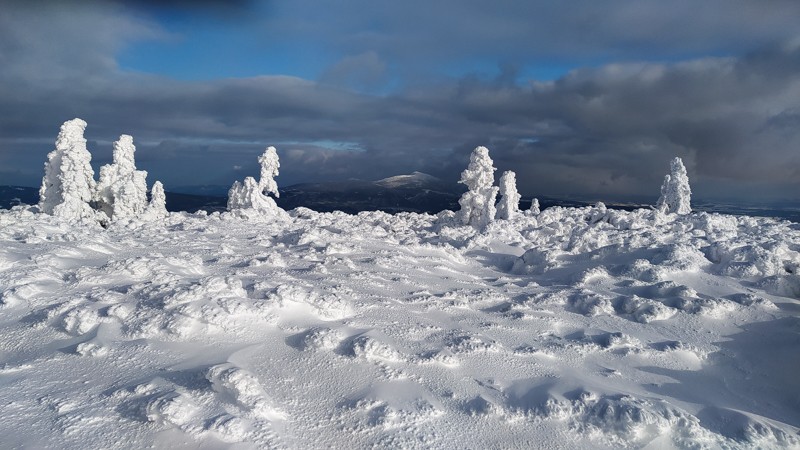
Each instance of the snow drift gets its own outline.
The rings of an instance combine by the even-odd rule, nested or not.
[[[619,212],[602,204],[583,208],[551,208],[522,215],[506,204],[507,219],[495,220],[493,170],[486,148],[477,148],[462,178],[468,187],[459,214],[318,213],[302,207],[288,212],[273,209],[265,192],[277,195],[278,154],[268,148],[263,157],[261,181],[249,177],[232,188],[233,209],[225,213],[163,214],[163,188],[156,182],[145,212],[163,220],[99,230],[86,206],[92,186],[85,164],[81,121],[67,124],[47,166],[41,208],[16,207],[0,213],[0,374],[4,419],[0,424],[4,446],[32,448],[518,448],[799,448],[800,404],[797,360],[800,293],[800,225],[781,220],[685,212],[682,183],[664,189],[667,207]],[[119,160],[101,176],[113,211],[128,211],[127,182],[136,185],[135,205],[143,206],[127,139],[121,139]],[[514,199],[513,176],[503,176],[503,197]],[[681,166],[674,164],[668,180],[681,180]]]

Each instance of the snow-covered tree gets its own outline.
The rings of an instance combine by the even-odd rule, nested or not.
[[[275,147],[268,147],[258,160],[261,165],[261,178],[258,182],[252,177],[246,177],[243,183],[236,181],[229,191],[227,209],[231,211],[240,211],[248,215],[252,213],[263,216],[272,216],[286,214],[283,210],[279,208],[273,199],[265,194],[265,191],[278,197],[278,186],[274,179],[278,174],[278,170],[280,166],[277,153]]]
[[[274,177],[279,175],[280,164],[275,146],[268,146],[265,151],[258,159],[261,166],[259,185],[265,194],[273,194],[276,198],[279,197],[278,187]]]
[[[160,181],[156,181],[152,186],[149,203],[143,217],[146,220],[152,220],[164,218],[168,216],[168,213],[166,207],[166,198],[163,185]]]
[[[675,157],[671,162],[671,169],[670,174],[666,175],[663,183],[661,187],[661,195],[657,204],[657,208],[665,213],[687,214],[691,213],[691,191],[688,177],[686,169],[682,162],[681,158]]]
[[[529,212],[534,215],[536,215],[540,214],[540,205],[538,199],[539,198],[534,198],[531,203],[531,205],[529,209]]]
[[[56,149],[48,154],[48,159],[45,165],[45,172],[40,190],[40,198],[39,207],[42,212],[71,220],[93,219],[96,213],[90,205],[95,189],[94,172],[91,166],[91,155],[87,149],[84,134],[87,123],[77,118],[65,122],[61,127],[56,143]]]
[[[264,214],[269,214],[279,208],[273,199],[263,194],[260,184],[252,177],[245,177],[243,184],[236,180],[229,191],[227,207],[228,211],[241,210],[252,210]]]
[[[147,196],[146,171],[136,170],[134,155],[136,149],[133,143],[133,138],[128,135],[122,135],[114,144],[112,164],[102,166],[100,170],[100,177],[95,197],[98,209],[103,212],[113,221],[139,218],[148,206]]]
[[[505,171],[502,175],[499,182],[499,193],[501,197],[497,207],[496,217],[500,219],[511,219],[519,213],[519,202],[521,197],[517,190],[516,183],[516,176],[514,171]]]
[[[467,185],[468,191],[458,200],[461,207],[458,215],[461,222],[466,225],[471,225],[479,229],[483,229],[495,218],[496,210],[495,205],[498,188],[493,186],[495,169],[486,147],[480,146],[473,150],[468,167],[462,173],[460,183]]]

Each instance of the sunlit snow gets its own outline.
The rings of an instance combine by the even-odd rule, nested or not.
[[[798,448],[800,417],[800,225],[782,220],[685,212],[678,188],[666,188],[668,207],[620,211],[603,206],[514,210],[509,219],[494,218],[493,168],[487,152],[478,149],[462,178],[470,189],[461,203],[470,213],[444,211],[439,214],[364,212],[357,215],[274,209],[263,189],[276,192],[277,159],[262,157],[262,180],[248,179],[230,191],[235,208],[223,213],[158,213],[103,224],[84,220],[84,184],[57,180],[48,167],[41,204],[0,211],[0,390],[2,447],[13,448],[586,448]],[[59,215],[49,194],[60,181],[64,193],[81,192],[66,215]],[[57,147],[85,149],[85,142],[70,134]],[[163,187],[157,182],[149,208],[163,207]],[[503,196],[513,197],[513,177],[505,176]]]

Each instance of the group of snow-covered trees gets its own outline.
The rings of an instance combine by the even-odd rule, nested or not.
[[[56,149],[49,153],[41,188],[39,208],[42,212],[71,220],[95,220],[104,225],[115,221],[135,219],[151,220],[167,216],[163,185],[156,180],[147,199],[146,171],[136,170],[134,158],[135,148],[132,136],[122,135],[114,144],[112,164],[101,166],[99,181],[95,181],[84,134],[87,122],[76,118],[62,124],[56,143]],[[468,189],[459,199],[460,209],[456,215],[461,224],[483,229],[496,219],[509,220],[519,214],[520,195],[516,186],[516,174],[512,171],[505,171],[499,181],[499,187],[494,186],[494,167],[487,148],[481,146],[473,149],[468,167],[463,171],[459,182],[466,185]],[[241,183],[237,180],[229,190],[227,208],[231,212],[248,217],[276,217],[287,215],[268,194],[279,197],[278,187],[274,177],[279,174],[280,163],[275,147],[269,146],[258,159],[261,166],[259,181],[248,175]],[[666,175],[656,209],[663,213],[687,214],[691,212],[690,200],[691,194],[687,173],[681,159],[676,157],[672,160],[670,174]],[[539,202],[533,198],[528,214],[539,214]]]
[[[463,225],[470,225],[479,229],[485,228],[488,224],[496,219],[513,219],[519,212],[519,202],[521,197],[516,188],[516,174],[512,171],[505,171],[500,179],[499,187],[494,186],[494,171],[493,162],[486,147],[480,146],[473,150],[468,167],[463,171],[459,182],[466,185],[469,190],[458,200],[461,208],[457,215]],[[529,211],[534,214],[539,214],[539,205],[538,200],[534,198]],[[496,199],[498,194],[500,195],[499,204]]]
[[[230,189],[228,195],[227,207],[229,211],[249,217],[254,216],[283,216],[285,213],[268,194],[273,194],[277,199],[279,195],[277,183],[273,178],[279,174],[280,163],[275,147],[269,146],[258,159],[261,166],[259,182],[249,176],[244,179],[243,183],[236,181]]]
[[[499,181],[499,187],[494,186],[494,167],[487,148],[480,146],[473,150],[468,167],[462,172],[460,183],[465,184],[469,190],[458,200],[461,208],[457,215],[461,223],[482,229],[495,219],[511,219],[519,213],[519,202],[521,197],[516,188],[516,174],[512,171],[505,171]],[[687,172],[680,158],[676,157],[671,162],[671,172],[667,175],[661,188],[661,195],[656,206],[657,210],[664,213],[687,214],[691,212],[690,198],[691,194]],[[534,198],[529,210],[531,214],[539,214],[539,201]],[[496,198],[499,193],[500,197],[499,203]]]
[[[96,182],[84,133],[87,123],[78,118],[65,122],[61,127],[54,150],[48,154],[40,192],[39,211],[69,220],[80,221],[96,221],[104,225],[112,222],[132,219],[151,220],[167,216],[163,185],[157,181],[153,185],[148,202],[146,181],[147,171],[136,170],[134,158],[135,147],[131,136],[123,135],[114,143],[113,162],[100,168],[100,179]]]

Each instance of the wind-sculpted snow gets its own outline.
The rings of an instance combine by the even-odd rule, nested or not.
[[[3,447],[13,448],[626,448],[800,448],[800,383],[797,376],[800,282],[800,225],[768,219],[699,213],[670,214],[657,209],[623,212],[598,205],[584,208],[549,208],[538,213],[519,213],[477,229],[450,211],[438,214],[320,213],[299,207],[276,219],[233,212],[159,215],[160,220],[112,224],[106,229],[22,207],[0,212],[0,366]]]

